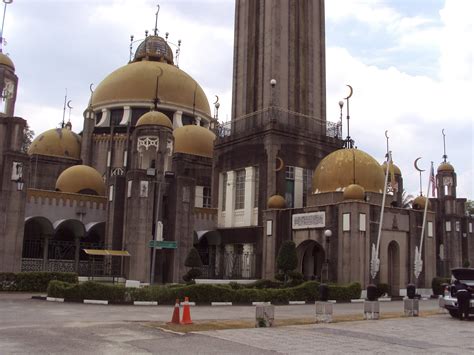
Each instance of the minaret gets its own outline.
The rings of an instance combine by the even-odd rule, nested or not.
[[[272,106],[314,117],[322,120],[326,120],[325,64],[325,43],[324,0],[236,0],[234,51],[232,120]],[[276,81],[270,85],[272,78]]]

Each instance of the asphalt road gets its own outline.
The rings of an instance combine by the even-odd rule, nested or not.
[[[105,353],[212,354],[243,353],[248,354],[285,353],[391,353],[474,353],[474,320],[466,322],[453,319],[448,314],[438,314],[430,317],[402,318],[373,321],[360,321],[285,327],[212,331],[181,335],[165,332],[149,326],[149,322],[165,322],[170,320],[173,308],[169,306],[138,306],[88,305],[72,303],[55,303],[31,299],[29,294],[0,293],[0,354],[27,353],[41,354],[46,353]],[[255,306],[228,306],[218,307],[198,306],[191,309],[193,320],[253,320],[255,315]],[[308,318],[314,316],[314,305],[297,305],[293,306],[276,306],[275,319],[294,318]],[[351,314],[361,314],[363,304],[335,304],[334,315]],[[401,302],[381,303],[381,312],[400,312],[403,306]],[[420,302],[420,310],[438,310],[438,305],[436,300]]]

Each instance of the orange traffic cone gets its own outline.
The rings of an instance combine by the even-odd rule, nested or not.
[[[168,323],[170,324],[180,324],[180,310],[179,299],[176,299],[176,300],[173,313],[171,322]]]
[[[191,319],[190,313],[189,298],[187,297],[185,297],[183,312],[183,316],[181,322],[181,324],[185,324],[183,325],[189,324],[193,324],[193,323]]]

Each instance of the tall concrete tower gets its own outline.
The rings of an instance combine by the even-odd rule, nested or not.
[[[325,120],[325,37],[324,0],[236,0],[234,53],[232,119],[237,118],[273,106]],[[275,86],[270,85],[271,78],[276,80]]]

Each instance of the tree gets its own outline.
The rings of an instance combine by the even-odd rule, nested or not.
[[[28,150],[33,140],[34,135],[34,131],[30,129],[30,128],[27,122],[26,124],[23,131],[23,137],[21,149],[22,152],[27,153]]]
[[[282,271],[285,276],[285,284],[288,280],[288,274],[292,271],[297,267],[298,261],[295,243],[291,240],[283,242],[279,251],[277,259],[277,265],[278,269]]]
[[[406,190],[403,190],[401,197],[401,208],[411,208],[413,203],[414,197],[413,195],[407,193]]]
[[[467,200],[466,203],[466,214],[469,215],[474,215],[474,201],[472,200]]]
[[[185,260],[184,266],[192,268],[183,276],[183,280],[187,282],[193,282],[195,278],[199,277],[202,273],[200,269],[199,268],[203,266],[201,258],[197,249],[193,247],[194,248],[191,248]]]

